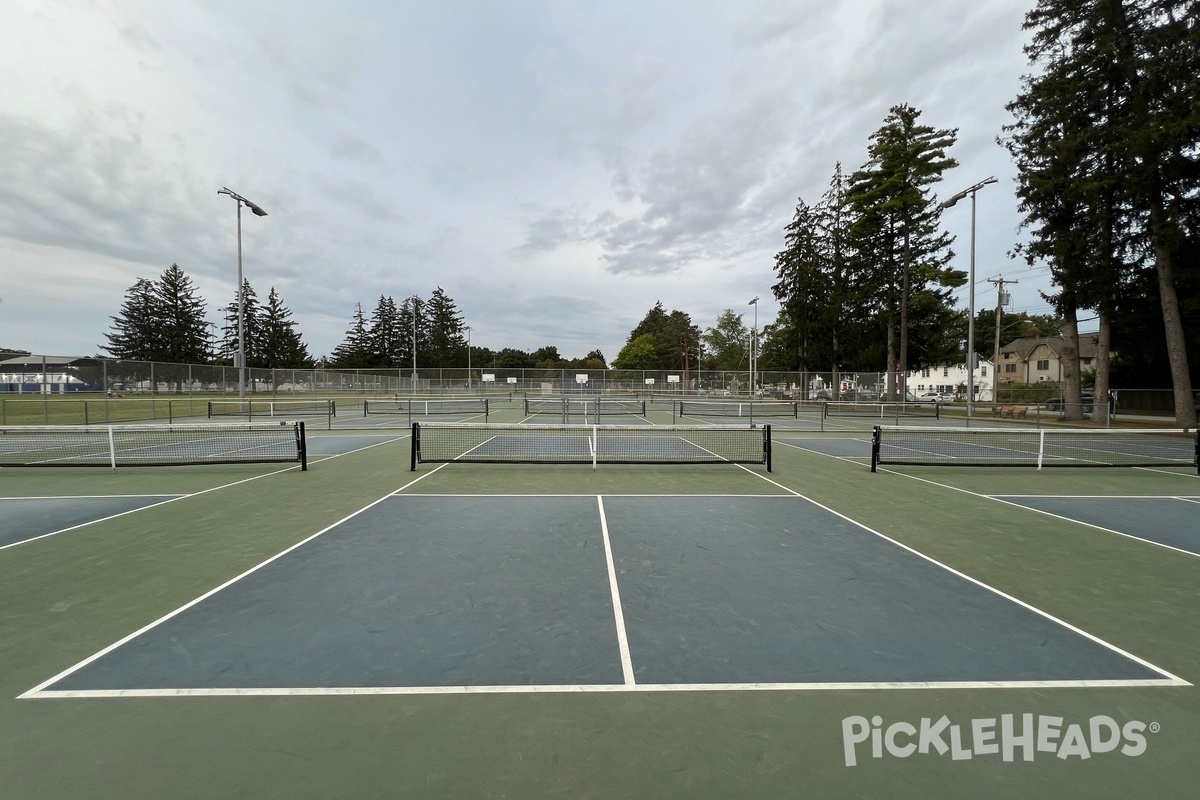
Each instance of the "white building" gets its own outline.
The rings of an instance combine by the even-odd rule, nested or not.
[[[954,365],[944,365],[913,370],[907,374],[907,387],[909,392],[919,395],[925,392],[935,391],[950,395],[959,400],[966,400],[968,376],[966,365],[961,363]],[[992,389],[995,372],[991,361],[980,359],[974,371],[975,402],[990,402],[992,398]]]

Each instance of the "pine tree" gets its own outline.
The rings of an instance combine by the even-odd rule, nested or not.
[[[255,292],[247,279],[243,281],[243,325],[245,333],[245,367],[267,367],[264,349],[263,313]],[[222,328],[222,339],[219,349],[221,358],[225,363],[233,364],[238,350],[238,334],[239,330],[238,309],[238,299],[236,294],[234,298],[225,308],[225,324]]]
[[[346,368],[360,368],[369,367],[372,357],[369,332],[361,304],[356,304],[350,329],[346,333],[346,338],[334,350],[330,357],[331,366]]]
[[[101,347],[115,358],[124,360],[151,361],[162,348],[161,330],[164,317],[154,283],[148,279],[138,278],[133,286],[128,290],[117,316],[110,317],[113,321],[112,332],[104,334],[109,343]]]
[[[269,293],[267,305],[263,311],[263,354],[266,368],[306,368],[312,365],[312,360],[292,317],[292,312],[285,306],[276,290],[272,287]]]
[[[1105,335],[1110,322],[1137,317],[1120,309],[1140,308],[1147,293],[1157,293],[1179,426],[1191,427],[1197,424],[1179,285],[1188,285],[1200,271],[1196,256],[1198,211],[1195,200],[1200,181],[1200,37],[1196,0],[1041,0],[1024,22],[1033,35],[1025,53],[1042,74],[1026,78],[1022,93],[1008,106],[1016,119],[1005,142],[1020,167],[1019,195],[1033,238],[1028,255],[1049,261],[1058,291],[1053,300],[1070,325],[1076,307],[1095,307]],[[1102,354],[1096,389],[1103,391],[1107,358]]]
[[[839,162],[828,188],[814,207],[799,200],[793,221],[786,228],[785,249],[776,255],[775,270],[780,279],[772,288],[782,307],[779,322],[771,328],[768,340],[771,358],[781,360],[780,366],[832,371],[834,388],[840,385],[838,374],[844,361],[863,369],[884,365],[874,347],[878,326],[876,301],[880,293],[866,280],[872,271],[855,269],[861,259],[854,239],[853,218],[847,197],[848,185]]]
[[[403,367],[404,338],[400,323],[399,311],[394,300],[390,297],[381,295],[371,319],[368,337],[372,366],[383,367]]]
[[[428,341],[427,365],[433,367],[446,367],[465,366],[465,354],[466,340],[464,334],[463,319],[454,302],[439,285],[432,294],[426,306]]]
[[[204,364],[211,360],[211,348],[205,301],[196,295],[193,283],[177,264],[172,264],[154,285],[156,304],[161,316],[159,336],[159,346],[155,355],[155,360],[178,364]]]
[[[949,235],[938,230],[940,213],[929,188],[958,163],[946,153],[956,140],[956,129],[937,129],[917,122],[922,112],[908,105],[893,106],[882,127],[872,134],[868,163],[852,175],[848,198],[857,215],[855,235],[860,251],[859,270],[875,269],[874,279],[879,295],[885,302],[883,317],[886,322],[888,349],[888,391],[891,396],[903,396],[903,384],[910,366],[909,352],[911,301],[914,292],[929,293],[933,302],[922,302],[923,309],[951,305],[951,289],[965,283],[966,273],[948,268],[952,255]]]

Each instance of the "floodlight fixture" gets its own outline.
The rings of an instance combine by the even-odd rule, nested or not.
[[[238,370],[238,387],[239,399],[244,399],[246,383],[245,350],[244,346],[245,338],[243,275],[242,255],[241,220],[240,212],[243,205],[247,207],[257,216],[262,217],[267,215],[266,211],[256,204],[224,186],[216,193],[229,196],[237,201],[237,233],[238,255],[237,278],[238,332],[238,349],[236,355],[236,366]]]

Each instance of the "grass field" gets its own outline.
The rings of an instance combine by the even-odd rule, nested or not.
[[[1200,480],[1192,469],[887,468],[873,475],[861,455],[872,421],[775,420],[774,466],[695,465],[423,465],[410,472],[406,417],[391,424],[340,416],[333,429],[310,432],[310,470],[280,464],[162,468],[0,469],[0,795],[6,798],[636,797],[641,798],[1108,798],[1193,796],[1200,781],[1200,591]],[[518,422],[517,410],[502,407],[489,421]],[[671,422],[661,406],[639,425]]]

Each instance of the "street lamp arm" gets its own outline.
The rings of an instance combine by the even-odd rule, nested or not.
[[[227,195],[236,200],[240,203],[246,205],[256,216],[267,216],[267,212],[258,205],[227,188],[224,187],[216,193]]]

